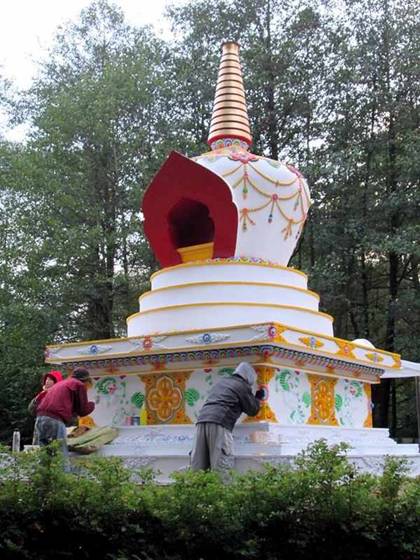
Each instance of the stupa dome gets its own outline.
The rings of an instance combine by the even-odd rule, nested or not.
[[[183,249],[190,247],[202,247],[201,252],[193,253],[198,258],[226,258],[230,257],[258,259],[284,266],[288,264],[302,231],[311,202],[308,185],[300,172],[291,165],[249,152],[252,142],[239,57],[239,44],[232,42],[223,44],[208,143],[212,150],[189,160],[180,154],[173,152],[148,189],[143,202],[143,210],[145,217],[145,231],[157,257],[163,266],[175,265],[192,258],[184,256]]]
[[[333,336],[333,317],[319,311],[319,296],[307,289],[307,275],[287,266],[303,228],[311,202],[307,182],[294,167],[250,152],[252,141],[237,43],[231,42],[223,44],[208,143],[212,150],[192,159],[173,151],[152,181],[143,198],[144,230],[154,252],[163,268],[151,277],[151,290],[139,298],[140,311],[127,319],[129,337],[171,330],[226,328],[233,326],[271,321],[298,328],[329,336]]]
[[[239,57],[239,45],[233,41],[223,44],[208,143],[213,150],[194,159],[196,162],[222,177],[229,185],[239,216],[236,239],[235,256],[261,258],[277,264],[287,265],[302,231],[311,202],[308,185],[300,172],[292,166],[248,152],[252,142]]]
[[[216,146],[224,143],[224,147],[217,147],[213,151],[197,157],[195,161],[218,175],[226,181],[231,189],[233,200],[238,210],[238,221],[234,256],[239,257],[258,258],[282,265],[287,265],[292,255],[303,228],[311,202],[307,183],[301,174],[292,166],[250,153],[241,141],[228,139],[215,142]]]
[[[372,342],[366,339],[354,339],[352,342],[357,345],[372,349],[375,349],[375,347]]]

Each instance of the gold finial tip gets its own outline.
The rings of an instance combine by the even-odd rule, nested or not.
[[[234,41],[225,41],[222,45],[222,54],[228,53],[232,53],[239,54],[239,50],[240,46],[238,42]]]
[[[248,147],[251,145],[252,141],[245,99],[245,92],[243,84],[239,56],[239,44],[234,41],[227,41],[222,44],[222,52],[216,89],[215,100],[211,122],[208,143],[214,150],[217,143],[217,146],[225,141],[231,143],[232,140],[238,140]]]

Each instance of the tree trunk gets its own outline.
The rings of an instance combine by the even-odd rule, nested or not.
[[[275,160],[278,160],[279,154],[279,140],[275,102],[275,74],[273,66],[273,58],[271,34],[271,2],[268,0],[267,4],[265,25],[266,29],[266,71],[267,79],[265,87],[266,99],[267,121],[267,125],[269,152],[269,157]]]
[[[387,134],[387,154],[388,158],[387,175],[387,196],[392,197],[397,189],[397,152],[395,122],[395,115],[393,110],[391,94],[389,31],[389,11],[388,0],[384,5],[384,19],[383,42],[386,65],[385,73],[386,85],[386,104],[389,110],[389,124]],[[395,352],[396,318],[398,291],[399,254],[392,250],[388,254],[388,280],[389,292],[387,311],[385,350]],[[389,427],[389,412],[391,384],[390,379],[381,381],[375,392],[375,400],[376,412],[375,417],[377,424],[382,427]],[[400,218],[398,209],[390,212],[390,236],[394,237],[398,229]],[[392,413],[393,424],[390,429],[395,432],[397,415],[396,406],[396,399],[392,401],[393,408]]]

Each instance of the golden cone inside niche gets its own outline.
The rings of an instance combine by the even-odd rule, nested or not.
[[[210,144],[218,139],[227,138],[238,138],[244,141],[249,145],[252,143],[249,121],[246,105],[244,88],[241,69],[239,61],[239,44],[232,42],[226,42],[222,48],[222,54],[217,83],[208,143]]]

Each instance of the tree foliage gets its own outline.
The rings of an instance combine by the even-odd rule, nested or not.
[[[78,557],[88,560],[92,558],[198,560],[222,559],[237,560],[293,558],[307,560],[320,556],[328,560],[372,559],[385,557],[397,560],[415,560],[420,554],[420,534],[418,530],[420,487],[420,480],[407,478],[404,460],[387,459],[382,477],[362,474],[343,455],[344,445],[329,447],[320,439],[298,457],[294,467],[266,465],[264,472],[236,473],[229,484],[223,483],[216,472],[177,472],[172,485],[154,484],[152,472],[143,470],[135,483],[119,458],[89,458],[79,465],[78,474],[66,474],[54,449],[44,448],[39,453],[1,454],[2,467],[0,490],[0,552],[2,559],[45,560]]]

